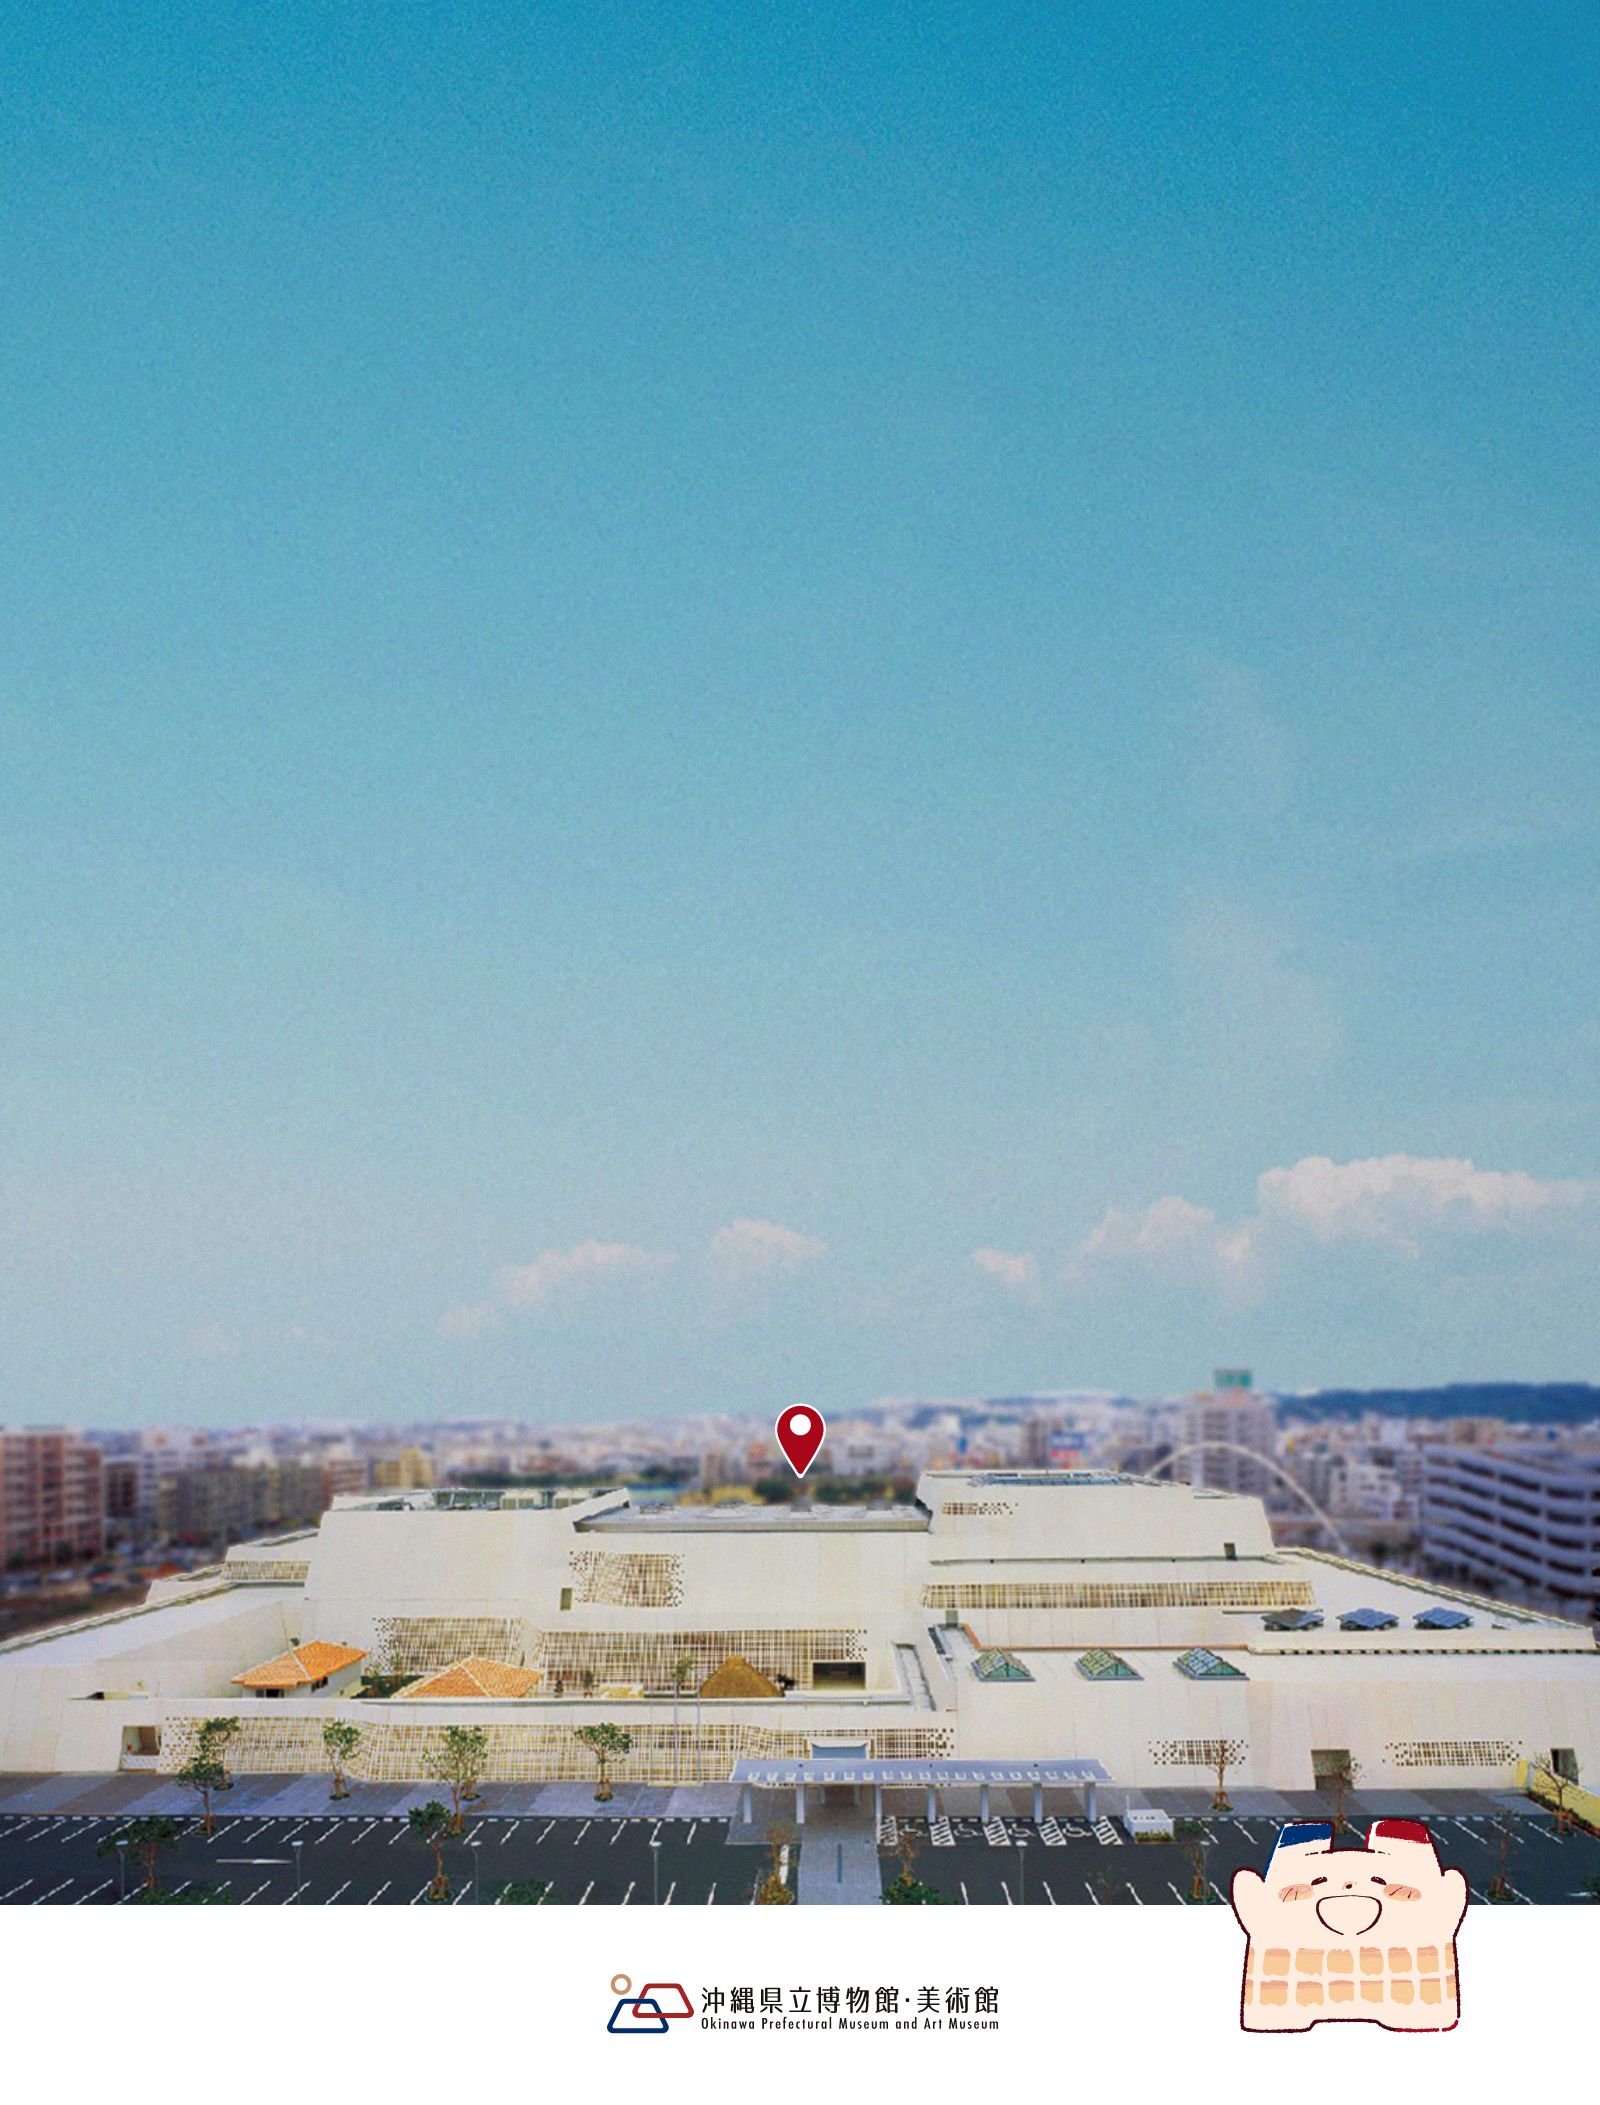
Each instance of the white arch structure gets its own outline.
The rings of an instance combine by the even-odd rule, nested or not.
[[[1273,1459],[1241,1444],[1227,1441],[1205,1440],[1188,1443],[1174,1451],[1146,1473],[1151,1479],[1158,1476],[1189,1455],[1201,1452],[1226,1452],[1241,1456],[1266,1470],[1290,1489],[1309,1509],[1331,1537],[1339,1553],[1351,1562],[1355,1561],[1338,1525],[1308,1492]]]

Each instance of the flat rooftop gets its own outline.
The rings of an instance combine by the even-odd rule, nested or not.
[[[931,1515],[916,1505],[783,1505],[766,1506],[729,1504],[717,1506],[622,1507],[576,1521],[577,1532],[712,1533],[927,1531]]]
[[[106,1662],[118,1656],[143,1653],[154,1642],[201,1631],[278,1600],[299,1602],[304,1590],[297,1586],[252,1586],[245,1592],[222,1586],[197,1598],[159,1601],[68,1624],[58,1631],[19,1636],[0,1649],[0,1662],[37,1667]]]

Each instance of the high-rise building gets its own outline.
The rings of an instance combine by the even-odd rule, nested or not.
[[[105,1523],[101,1452],[73,1433],[57,1429],[0,1428],[0,1566],[86,1560],[103,1554]]]
[[[410,1445],[396,1454],[374,1458],[371,1470],[372,1488],[382,1490],[430,1489],[437,1482],[434,1461],[419,1448]]]
[[[1248,1370],[1218,1370],[1213,1390],[1192,1396],[1181,1413],[1178,1447],[1193,1450],[1174,1465],[1174,1474],[1194,1485],[1267,1500],[1278,1495],[1274,1471],[1262,1465],[1276,1458],[1278,1432],[1274,1400],[1253,1390]]]
[[[220,1546],[281,1528],[294,1528],[314,1524],[330,1503],[325,1470],[321,1463],[280,1462],[181,1469],[163,1477],[157,1486],[155,1504],[156,1532],[165,1539],[192,1546]]]

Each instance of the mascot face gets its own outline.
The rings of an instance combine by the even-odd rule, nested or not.
[[[1370,1827],[1363,1849],[1334,1849],[1331,1825],[1307,1822],[1282,1828],[1264,1877],[1247,1869],[1235,1873],[1231,1895],[1234,1911],[1248,1937],[1240,2019],[1245,2030],[1303,2030],[1318,2022],[1343,2019],[1368,2020],[1396,2030],[1428,2031],[1452,2029],[1459,2015],[1454,1939],[1467,1906],[1467,1886],[1460,1870],[1441,1867],[1428,1828],[1408,1820],[1379,1820]]]

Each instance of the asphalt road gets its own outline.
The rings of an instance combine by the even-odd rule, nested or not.
[[[729,1845],[722,1820],[488,1817],[469,1819],[463,1838],[446,1846],[455,1905],[492,1904],[508,1881],[550,1882],[549,1905],[601,1905],[666,1905],[747,1905],[769,1862],[765,1848]],[[400,1818],[231,1816],[222,1808],[209,1839],[193,1819],[161,1859],[161,1882],[173,1892],[208,1883],[242,1905],[407,1905],[424,1900],[433,1859]],[[956,1905],[1191,1905],[1192,1862],[1181,1844],[1104,1842],[1078,1822],[1064,1845],[1048,1847],[1030,1822],[1005,1821],[1010,1846],[991,1845],[977,1821],[957,1820],[954,1847],[933,1847],[919,1822],[906,1822],[918,1844],[914,1873]],[[1431,1823],[1444,1857],[1465,1871],[1474,1900],[1483,1900],[1502,1862],[1517,1902],[1592,1903],[1588,1882],[1600,1878],[1600,1841],[1580,1833],[1558,1839],[1548,1816],[1438,1817]],[[98,1845],[126,1823],[113,1817],[0,1816],[0,1905],[114,1905],[119,1903],[118,1863],[97,1854]],[[1273,1819],[1212,1818],[1204,1869],[1209,1904],[1222,1902],[1237,1866],[1264,1867],[1278,1826]],[[138,1893],[138,1868],[128,1863],[125,1905]],[[898,1858],[884,1858],[885,1880],[899,1869]]]
[[[1046,1846],[1031,1822],[1005,1821],[1013,1846],[991,1845],[976,1821],[956,1820],[954,1847],[932,1847],[921,1823],[909,1823],[918,1844],[913,1874],[954,1903],[1052,1905],[1192,1905],[1193,1861],[1182,1843],[1130,1842],[1114,1822],[1119,1843],[1105,1844],[1079,1822],[1064,1846]],[[1482,1902],[1503,1861],[1516,1903],[1594,1903],[1586,1882],[1600,1877],[1600,1840],[1579,1832],[1560,1839],[1546,1815],[1434,1818],[1429,1823],[1443,1860],[1463,1869],[1473,1900]],[[1264,1870],[1279,1823],[1268,1818],[1214,1816],[1205,1823],[1210,1842],[1203,1863],[1208,1905],[1225,1901],[1233,1871],[1243,1866]],[[886,1877],[899,1871],[896,1860],[886,1866]]]

